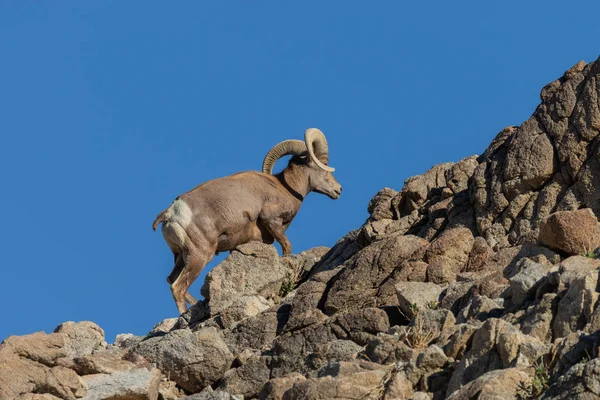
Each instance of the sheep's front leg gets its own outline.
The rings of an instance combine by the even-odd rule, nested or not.
[[[264,226],[278,243],[281,245],[282,249],[283,255],[290,255],[292,251],[292,247],[290,242],[285,234],[285,228],[280,218],[276,218],[274,219],[267,219],[261,220]]]

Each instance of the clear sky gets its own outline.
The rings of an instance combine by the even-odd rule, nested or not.
[[[0,1],[0,169],[2,224],[0,231],[0,340],[8,335],[47,331],[66,320],[93,320],[105,329],[109,342],[119,333],[145,334],[158,321],[178,314],[165,279],[172,267],[172,255],[158,232],[151,231],[152,220],[178,195],[206,180],[244,170],[260,169],[264,155],[275,143],[289,138],[302,139],[305,128],[320,127],[329,139],[331,164],[344,191],[339,201],[311,193],[287,233],[296,252],[320,245],[332,246],[336,240],[365,221],[368,200],[384,186],[400,189],[405,178],[423,172],[435,164],[481,153],[500,129],[527,120],[538,103],[540,89],[580,60],[594,61],[600,53],[599,1],[577,2],[577,6],[555,1],[449,2],[354,1],[252,2],[53,1]],[[204,273],[191,289],[198,296]]]

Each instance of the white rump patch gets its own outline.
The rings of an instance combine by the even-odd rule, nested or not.
[[[187,204],[184,200],[178,199],[173,202],[173,203],[169,211],[169,220],[173,222],[177,222],[181,227],[185,228],[190,225],[193,216],[191,208]]]

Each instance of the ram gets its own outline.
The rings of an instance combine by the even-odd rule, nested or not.
[[[234,250],[239,245],[255,240],[270,244],[276,240],[281,246],[284,255],[290,254],[292,249],[285,232],[298,212],[305,197],[312,191],[337,199],[343,190],[332,174],[334,169],[328,166],[328,146],[324,134],[315,127],[305,131],[305,140],[287,140],[276,145],[266,154],[261,171],[248,171],[208,181],[175,199],[171,206],[160,213],[153,224],[154,231],[162,222],[162,234],[174,255],[175,263],[173,270],[167,279],[179,312],[183,313],[186,309],[186,302],[192,305],[197,302],[188,290],[190,286],[217,252]],[[272,169],[277,160],[286,155],[293,155],[285,169],[278,174],[272,175]]]

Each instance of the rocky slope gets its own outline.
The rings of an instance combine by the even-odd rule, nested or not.
[[[598,296],[600,230],[596,216],[600,214],[600,61],[588,64],[581,62],[541,90],[541,103],[530,119],[518,127],[508,127],[498,134],[483,155],[441,165],[407,180],[399,192],[385,188],[367,205],[370,216],[363,226],[345,236],[332,249],[318,248],[290,257],[279,257],[275,247],[253,242],[240,247],[210,273],[201,291],[206,299],[177,319],[162,321],[146,336],[119,335],[112,346],[105,343],[102,330],[92,322],[64,323],[52,334],[39,333],[6,339],[0,347],[0,399],[254,399],[528,399],[600,399],[600,311]]]

